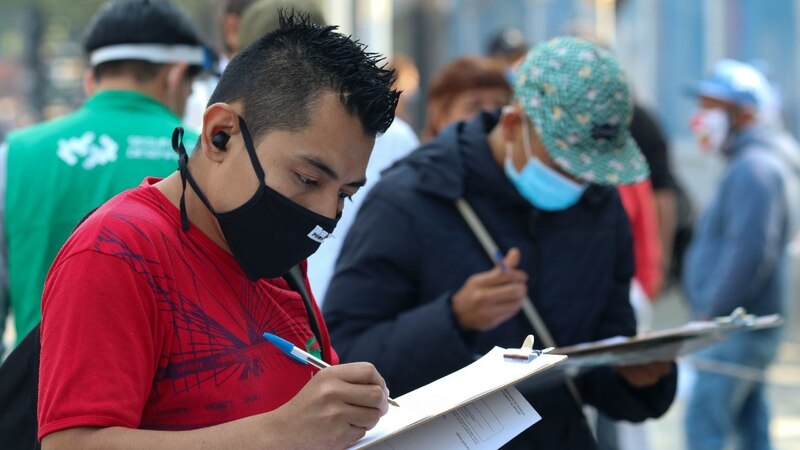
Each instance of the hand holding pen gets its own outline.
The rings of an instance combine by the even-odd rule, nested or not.
[[[303,442],[313,448],[346,448],[353,444],[375,426],[388,409],[388,390],[383,379],[371,363],[350,363],[327,367],[319,372],[289,401],[274,411],[285,432],[285,448],[294,448],[297,442]],[[265,332],[265,338],[274,343],[286,354],[300,363],[316,364],[320,360],[295,347],[290,343],[274,335]],[[278,345],[282,341],[287,344]],[[283,349],[288,347],[288,353]]]
[[[520,309],[527,295],[527,274],[517,268],[521,257],[520,250],[513,248],[506,255],[498,254],[495,259],[495,267],[490,270],[472,275],[458,291],[452,296],[452,305],[454,313],[459,324],[464,330],[483,331],[491,329],[515,315]]]
[[[333,367],[324,361],[302,350],[294,345],[290,342],[276,335],[264,332],[263,337],[280,349],[285,354],[296,361],[303,364],[309,364],[319,369],[323,369]],[[388,388],[387,391],[387,403],[394,406],[400,406],[397,402],[388,397]]]

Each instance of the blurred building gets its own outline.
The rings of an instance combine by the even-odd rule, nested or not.
[[[411,56],[419,66],[422,92],[433,74],[451,59],[466,54],[484,54],[491,38],[505,26],[519,27],[531,43],[569,32],[591,32],[615,49],[634,82],[636,93],[640,101],[657,112],[671,138],[680,140],[690,137],[686,123],[693,107],[693,100],[681,94],[686,84],[701,77],[713,62],[725,56],[750,62],[759,61],[782,94],[783,115],[790,130],[800,135],[800,93],[792,87],[800,76],[800,37],[800,0],[388,0],[320,0],[329,21],[368,44],[371,49],[390,57],[395,52]],[[42,1],[4,0],[0,6],[0,100],[9,105],[9,97],[23,96],[16,115],[26,120],[51,116],[74,107],[82,101],[80,39],[87,20],[103,0]],[[176,0],[194,15],[210,46],[217,46],[219,0]],[[412,121],[417,129],[422,125],[423,102],[415,102]]]

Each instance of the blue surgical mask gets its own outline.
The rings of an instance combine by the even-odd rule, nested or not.
[[[562,175],[539,160],[531,152],[527,127],[523,127],[523,146],[528,159],[521,172],[517,170],[512,161],[512,143],[507,143],[507,153],[505,163],[505,173],[518,192],[535,207],[547,211],[559,211],[564,210],[578,203],[586,188],[586,184],[579,184]]]

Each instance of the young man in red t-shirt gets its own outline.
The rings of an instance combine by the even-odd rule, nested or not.
[[[180,156],[179,171],[163,180],[147,179],[140,186],[113,198],[90,216],[63,247],[51,269],[44,291],[39,406],[39,435],[44,448],[340,448],[354,443],[386,413],[388,390],[373,365],[363,363],[339,365],[320,371],[295,362],[261,337],[264,332],[274,333],[333,364],[338,363],[318,308],[312,304],[308,312],[303,300],[280,276],[310,255],[333,230],[345,200],[364,184],[364,174],[375,136],[391,124],[398,94],[390,89],[393,73],[377,67],[375,56],[331,27],[317,27],[301,17],[283,17],[282,27],[239,54],[226,69],[205,113],[200,141],[189,158],[177,129],[172,144]]]

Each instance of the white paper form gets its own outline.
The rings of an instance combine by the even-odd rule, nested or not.
[[[514,387],[509,387],[460,407],[408,431],[391,437],[370,448],[377,450],[462,449],[467,450],[496,450],[542,418]]]
[[[351,448],[356,449],[371,445],[442,415],[475,400],[501,390],[537,373],[543,371],[564,360],[566,356],[548,354],[542,355],[530,362],[506,361],[503,356],[505,349],[497,347],[469,366],[395,399],[401,407],[390,407],[388,412],[380,421],[376,427],[371,430]]]

